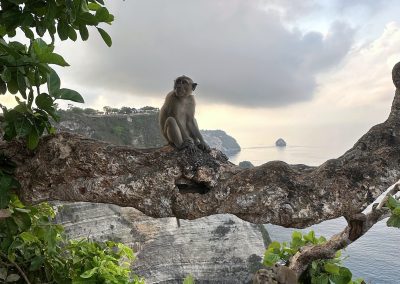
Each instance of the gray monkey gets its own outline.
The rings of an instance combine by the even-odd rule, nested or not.
[[[196,149],[195,145],[202,150],[208,152],[210,151],[210,147],[205,142],[199,130],[195,117],[195,100],[192,93],[196,88],[197,84],[190,78],[186,76],[180,76],[174,80],[174,88],[166,97],[164,104],[160,110],[159,121],[161,130],[163,135],[168,142],[179,150],[186,148],[188,148],[192,151]]]

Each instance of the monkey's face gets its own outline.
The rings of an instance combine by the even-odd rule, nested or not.
[[[181,76],[176,79],[174,83],[174,88],[175,92],[178,97],[182,97],[191,95],[192,91],[194,91],[197,85],[198,84],[194,83],[193,82],[190,78],[185,76]]]

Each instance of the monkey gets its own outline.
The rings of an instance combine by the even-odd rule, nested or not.
[[[210,152],[210,148],[205,142],[198,128],[197,122],[194,116],[195,114],[195,100],[192,92],[196,89],[197,83],[194,83],[192,79],[183,75],[174,80],[174,86],[172,91],[167,94],[165,101],[160,111],[159,118],[159,122],[162,134],[168,142],[171,145],[180,150],[187,148],[191,151],[195,151],[196,147],[206,152]]]

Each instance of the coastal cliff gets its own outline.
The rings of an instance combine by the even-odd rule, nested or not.
[[[86,137],[105,141],[117,145],[131,145],[137,148],[154,148],[166,145],[166,141],[161,134],[158,122],[158,111],[155,109],[151,111],[146,111],[128,114],[115,113],[107,114],[100,114],[92,110],[90,112],[79,108],[74,108],[69,110],[60,110],[60,122],[55,126],[60,130],[80,134]],[[221,130],[201,130],[202,135],[210,147],[218,149],[228,156],[240,152],[241,148],[234,138],[230,136]]]

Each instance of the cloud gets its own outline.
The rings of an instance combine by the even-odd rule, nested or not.
[[[375,107],[381,104],[389,111],[389,107],[393,98],[394,88],[391,76],[392,68],[400,59],[400,52],[398,48],[400,44],[400,24],[393,22],[387,24],[380,36],[374,40],[362,46],[353,48],[345,59],[339,69],[331,73],[327,73],[318,80],[321,87],[318,92],[328,104],[334,103],[343,108],[370,107]]]
[[[354,32],[347,24],[338,22],[333,23],[327,35],[316,32],[303,33],[298,30],[290,30],[284,24],[276,11],[263,9],[257,1],[223,0],[186,1],[182,0],[166,1],[137,1],[132,0],[124,2],[112,2],[112,9],[116,17],[115,23],[107,29],[113,38],[113,48],[107,49],[98,36],[94,36],[81,47],[78,56],[74,46],[63,50],[72,66],[66,77],[83,86],[101,89],[105,92],[138,94],[149,97],[163,97],[172,87],[173,78],[184,74],[190,76],[199,84],[197,94],[207,103],[220,103],[250,107],[274,107],[283,106],[312,99],[316,86],[316,76],[339,63],[351,47]]]

